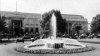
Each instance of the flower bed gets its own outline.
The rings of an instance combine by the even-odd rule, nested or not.
[[[59,49],[49,50],[47,49],[43,50],[45,49],[33,50],[24,49],[22,45],[21,47],[18,47],[14,49],[19,52],[25,53],[38,54],[64,54],[77,53],[83,52],[90,51],[94,50],[95,48],[87,46],[83,48],[73,49]]]

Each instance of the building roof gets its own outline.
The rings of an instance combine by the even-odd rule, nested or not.
[[[62,14],[62,16],[65,20],[66,18],[66,21],[87,21],[87,19],[86,19],[81,15],[76,15],[66,14]]]
[[[0,11],[1,14],[7,16],[5,17],[9,16],[7,17],[11,16],[14,17],[18,16],[18,17],[31,18],[41,18],[41,14],[35,13],[28,13],[16,12],[12,12],[4,11]]]
[[[37,13],[29,13],[17,12],[12,12],[4,11],[0,11],[0,12],[2,15],[6,15],[6,17],[12,16],[13,17],[17,17],[30,18],[35,18],[38,19],[36,18],[41,19],[41,14]],[[66,21],[87,21],[87,19],[86,19],[81,15],[77,15],[65,14],[61,14],[64,19],[66,19]]]

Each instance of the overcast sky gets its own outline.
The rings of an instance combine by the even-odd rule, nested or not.
[[[62,14],[75,14],[82,15],[89,20],[87,21],[90,22],[91,22],[92,17],[96,16],[96,14],[100,14],[100,0],[17,0],[17,8],[18,10],[17,11],[21,12],[36,13],[43,13],[52,9],[56,9],[61,11]],[[16,0],[0,0],[0,5],[1,9],[0,10],[3,11],[16,11]]]

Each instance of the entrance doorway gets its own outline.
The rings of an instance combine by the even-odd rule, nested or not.
[[[39,33],[39,28],[36,28],[35,31],[35,33]]]
[[[22,34],[22,20],[12,20],[12,28],[13,34],[14,34],[18,36],[21,34]]]

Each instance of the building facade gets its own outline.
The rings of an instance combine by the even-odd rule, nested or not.
[[[22,32],[27,33],[41,33],[41,29],[40,24],[41,14],[38,14],[34,13],[36,14],[32,13],[26,13],[16,12],[18,13],[14,12],[8,12],[2,11],[0,12],[1,16],[5,17],[6,25],[9,29],[11,31],[16,34],[19,33],[21,34]]]
[[[86,19],[81,15],[74,15],[66,14],[62,14],[62,17],[66,20],[67,26],[66,24],[67,33],[70,34],[74,32],[71,30],[74,25],[75,23],[76,25],[76,23],[81,25],[82,27],[81,31],[80,29],[79,32],[80,33],[84,33],[88,32],[88,23],[87,19]]]
[[[42,20],[41,14],[33,13],[26,13],[16,12],[12,12],[0,11],[0,15],[5,17],[6,25],[11,31],[17,33],[15,34],[23,32],[26,33],[41,33],[42,31],[40,24],[41,18]],[[81,29],[80,33],[83,33],[88,31],[88,25],[87,18],[86,20],[83,16],[79,15],[76,15],[62,14],[62,16],[65,20],[66,18],[66,24],[67,22],[66,28],[67,30],[65,31],[69,34],[73,33],[71,31],[71,27],[74,25],[72,24],[79,23],[80,23],[82,27],[82,31]]]

